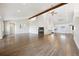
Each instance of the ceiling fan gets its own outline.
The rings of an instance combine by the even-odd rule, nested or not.
[[[52,16],[58,13],[53,11],[51,12]]]

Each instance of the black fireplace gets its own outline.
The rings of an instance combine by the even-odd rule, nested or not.
[[[38,34],[40,35],[44,35],[44,27],[39,27],[38,30]]]

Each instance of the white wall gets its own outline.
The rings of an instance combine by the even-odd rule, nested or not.
[[[27,33],[29,33],[29,26],[28,21],[24,20],[14,20],[12,21],[7,21],[6,24],[6,34],[10,34],[10,25],[13,24],[15,25],[14,32],[14,34]]]
[[[44,31],[45,34],[50,34],[53,30],[54,32],[54,28],[56,28],[57,26],[58,30],[57,32],[62,33],[72,33],[72,31],[70,25],[73,25],[73,9],[72,4],[67,4],[69,5],[66,5],[55,10],[53,10],[57,13],[52,16],[51,12],[53,11],[51,11],[49,12],[37,17],[36,20],[32,21],[30,21],[30,28],[29,32],[32,33],[37,34],[38,32],[38,27],[44,27],[45,30]],[[61,27],[64,26],[63,30]],[[60,30],[62,29],[63,31]]]
[[[4,30],[4,26],[3,28],[4,24],[3,26],[3,21],[0,21],[0,39],[2,39],[4,34],[3,35]]]
[[[55,25],[55,29],[57,29],[53,31],[56,33],[73,33],[71,24],[63,24],[59,25]]]
[[[30,22],[29,25],[30,29],[29,27],[29,32],[34,34],[38,34],[38,28],[40,27],[44,27],[44,34],[49,34],[51,29],[51,26],[53,26],[53,22],[51,25],[51,19],[49,15],[51,14],[45,14],[38,16],[36,19],[36,20],[31,21],[33,20],[28,21]]]
[[[74,39],[78,48],[79,48],[79,4],[74,4],[74,22],[73,20],[75,28],[74,35]]]
[[[20,20],[22,21],[16,21],[15,24],[16,25],[15,28],[15,32],[16,34],[23,33],[29,33],[29,25],[28,21],[24,20]]]

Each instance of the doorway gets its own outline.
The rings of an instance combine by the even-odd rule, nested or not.
[[[14,35],[15,33],[15,24],[14,23],[10,23],[10,35]]]

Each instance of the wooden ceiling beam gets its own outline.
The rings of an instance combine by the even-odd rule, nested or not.
[[[39,13],[27,19],[31,19],[38,16],[50,11],[62,6],[68,3],[60,3],[48,9],[46,9],[46,10]]]

